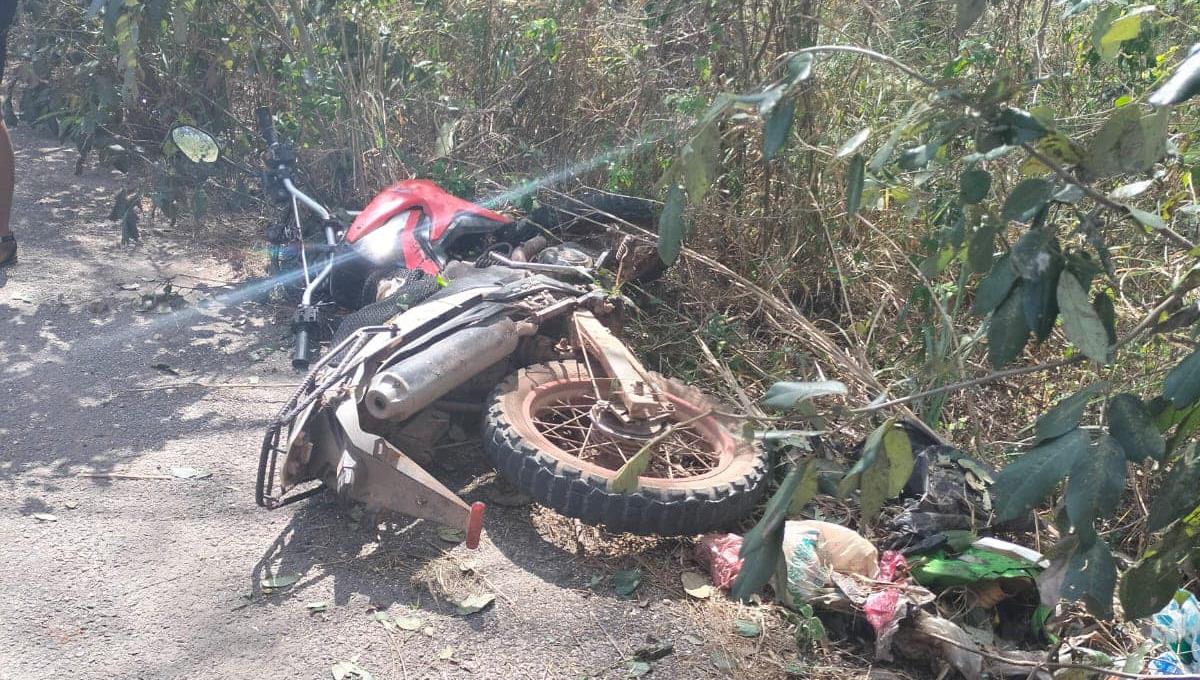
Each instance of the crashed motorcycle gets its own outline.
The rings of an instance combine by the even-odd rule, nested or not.
[[[462,529],[471,548],[478,544],[484,507],[481,502],[469,506],[402,451],[391,434],[436,409],[448,395],[480,376],[496,385],[483,404],[483,445],[499,473],[532,499],[565,515],[618,532],[669,535],[695,534],[728,525],[747,515],[761,498],[769,465],[764,450],[743,438],[717,404],[696,390],[647,370],[613,331],[625,302],[596,283],[596,276],[613,254],[605,254],[598,263],[558,265],[508,259],[483,267],[459,262],[443,267],[444,288],[413,282],[403,288],[413,306],[380,324],[356,329],[318,361],[263,438],[256,501],[273,509],[329,489],[343,499],[361,502],[368,512],[390,510]]]
[[[256,112],[259,131],[267,146],[260,175],[265,196],[282,209],[266,233],[270,258],[269,272],[279,289],[294,291],[297,305],[292,322],[294,341],[292,364],[298,370],[309,368],[319,339],[330,322],[329,307],[358,310],[375,304],[375,308],[341,321],[334,336],[335,344],[356,328],[396,311],[385,299],[413,275],[438,276],[450,262],[492,256],[522,258],[524,253],[514,248],[537,234],[553,242],[601,242],[611,239],[613,221],[645,225],[651,222],[650,204],[642,199],[595,192],[543,206],[518,220],[454,196],[427,179],[400,180],[379,193],[360,211],[347,212],[349,223],[297,186],[299,171],[296,151],[276,133],[270,109],[261,106]],[[220,148],[209,133],[190,126],[177,126],[170,131],[170,140],[191,162],[217,162]],[[640,279],[645,281],[663,270],[650,249],[642,249]],[[562,258],[568,252],[550,246],[537,252],[542,263],[575,264]]]
[[[461,200],[422,180],[400,182],[381,193],[343,231],[331,213],[290,181],[295,155],[274,136],[269,113],[259,110],[259,126],[269,145],[264,187],[289,207],[297,235],[303,235],[300,206],[321,218],[327,248],[315,250],[322,263],[308,262],[310,250],[302,247],[304,289],[296,321],[296,364],[305,364],[318,294],[367,286],[368,303],[341,321],[331,349],[318,359],[266,432],[261,447],[256,488],[256,503],[272,510],[330,489],[342,500],[362,503],[370,517],[385,509],[463,529],[468,546],[479,544],[484,504],[468,505],[407,454],[434,436],[424,422],[433,414],[464,406],[455,394],[483,384],[492,390],[483,403],[483,445],[499,473],[532,499],[563,514],[619,532],[668,535],[694,534],[729,525],[752,511],[763,492],[769,464],[763,448],[745,438],[721,406],[697,390],[647,370],[617,336],[627,300],[617,292],[622,281],[654,277],[663,270],[657,255],[604,228],[578,241],[567,241],[527,219],[513,220]],[[212,163],[220,153],[211,135],[182,125],[169,137],[189,159]],[[467,243],[482,236],[485,247],[473,262],[456,258]]]

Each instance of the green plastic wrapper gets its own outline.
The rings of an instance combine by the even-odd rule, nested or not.
[[[911,565],[911,575],[920,585],[936,590],[952,587],[1006,579],[1034,578],[1043,570],[1037,564],[1027,560],[976,548],[972,546],[957,556],[947,556],[944,551],[938,551],[927,556],[914,559]]]

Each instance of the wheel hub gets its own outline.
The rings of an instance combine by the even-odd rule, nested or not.
[[[667,425],[661,420],[633,420],[623,419],[615,410],[611,402],[604,400],[597,400],[589,411],[589,416],[596,429],[613,438],[628,441],[645,442],[663,433]]]

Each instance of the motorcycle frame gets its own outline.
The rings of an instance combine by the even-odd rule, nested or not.
[[[469,505],[384,437],[367,431],[361,422],[364,396],[369,378],[378,375],[378,355],[400,351],[407,340],[420,340],[423,332],[410,339],[396,325],[362,328],[317,362],[318,369],[340,350],[349,350],[342,366],[303,401],[289,403],[290,418],[281,418],[263,441],[257,489],[258,505],[271,509],[306,498],[330,486],[341,498],[364,503],[371,514],[385,509],[464,530],[468,548],[478,546],[485,507],[480,501]],[[536,309],[528,309],[524,322],[539,328],[546,322],[569,314],[567,338],[586,362],[589,356],[613,379],[613,394],[600,395],[623,420],[661,418],[672,410],[644,367],[623,343],[592,312],[605,304],[594,290],[577,296],[558,299]],[[351,390],[342,390],[343,399],[332,408],[322,403],[324,390],[344,386],[349,378]],[[278,453],[285,454],[279,498],[272,496]],[[305,480],[319,480],[320,486],[288,496],[282,495]],[[448,317],[438,315],[426,323],[448,324],[470,310],[460,310]],[[289,420],[286,438],[282,427]]]

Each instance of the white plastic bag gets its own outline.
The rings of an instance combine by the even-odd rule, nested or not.
[[[834,572],[859,575],[874,579],[878,573],[878,552],[872,544],[853,530],[831,523],[812,520],[786,522],[783,543],[783,563],[775,578],[774,589],[781,602],[790,607],[810,601],[832,584],[830,576]],[[781,587],[780,580],[787,581]]]
[[[1185,590],[1179,590],[1172,601],[1151,619],[1152,626],[1150,634],[1154,640],[1169,647],[1178,667],[1188,674],[1200,673],[1200,605],[1195,596]]]

